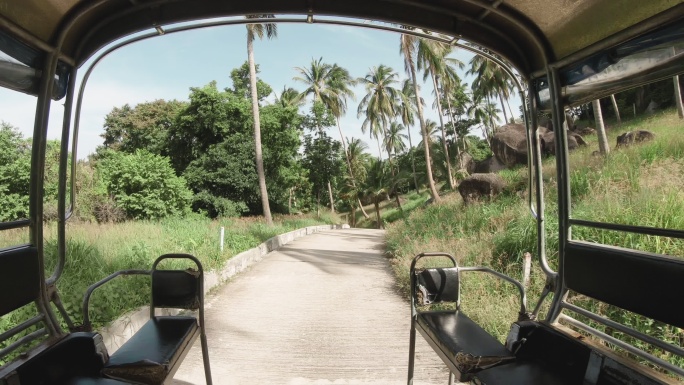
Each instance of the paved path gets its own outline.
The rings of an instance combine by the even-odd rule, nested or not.
[[[214,385],[289,384],[406,384],[410,314],[409,303],[397,294],[388,261],[384,256],[384,232],[377,230],[348,229],[327,231],[300,238],[271,253],[255,266],[222,286],[206,300],[206,317],[208,338]],[[448,373],[439,359],[419,335],[415,384],[447,384]],[[198,340],[175,376],[174,385],[205,384]]]

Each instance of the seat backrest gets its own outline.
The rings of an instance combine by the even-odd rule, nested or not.
[[[458,267],[451,267],[447,268],[429,268],[421,270],[415,272],[415,294],[417,303],[421,305],[435,304],[442,302],[459,302],[459,271]]]
[[[675,258],[616,247],[592,244],[585,242],[572,241],[566,244],[563,276],[566,287],[576,292],[623,309],[684,329],[684,309],[681,305],[684,295],[684,260]]]
[[[8,250],[0,251],[0,315],[5,315],[30,303],[38,299],[40,291],[40,278],[38,253],[36,247],[25,246]]]
[[[202,298],[201,291],[201,275],[199,271],[187,269],[189,270],[152,270],[152,308],[172,308],[197,310],[201,305]]]
[[[37,248],[30,246],[22,246],[0,251],[0,315],[10,317],[12,326],[7,329],[0,329],[0,361],[10,362],[21,353],[26,353],[34,348],[36,341],[46,341],[50,334],[50,329],[49,325],[50,315],[46,313],[45,305],[41,297],[42,277],[40,273],[41,266]],[[7,371],[11,369],[7,364],[0,369],[0,378],[4,377]]]

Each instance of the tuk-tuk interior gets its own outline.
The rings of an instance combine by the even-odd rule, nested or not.
[[[681,306],[684,271],[683,258],[610,245],[573,236],[573,229],[586,228],[679,240],[684,238],[684,229],[660,228],[641,223],[607,223],[599,219],[573,217],[565,110],[617,92],[684,73],[684,5],[678,0],[638,1],[489,0],[289,1],[262,0],[249,2],[170,0],[0,0],[0,86],[37,97],[32,151],[29,217],[0,224],[0,231],[28,227],[29,243],[0,249],[0,309],[3,315],[23,307],[35,306],[37,315],[8,330],[0,330],[0,358],[15,355],[0,370],[0,384],[163,383],[176,369],[194,338],[202,338],[207,383],[211,383],[203,315],[202,267],[196,259],[198,273],[155,269],[122,272],[152,276],[152,306],[199,309],[198,317],[154,318],[152,329],[139,331],[140,344],[161,328],[172,330],[168,342],[174,346],[165,357],[137,356],[127,361],[124,353],[110,358],[97,334],[87,329],[64,331],[60,326],[60,317],[74,327],[62,307],[56,284],[66,263],[66,225],[74,199],[68,186],[69,152],[75,157],[79,110],[84,85],[77,89],[76,74],[89,59],[98,59],[124,45],[163,34],[214,25],[247,23],[236,16],[259,15],[249,23],[266,21],[265,15],[276,15],[275,22],[340,24],[388,30],[436,39],[485,55],[503,66],[516,81],[524,102],[528,141],[529,203],[537,228],[537,262],[546,276],[544,291],[531,310],[526,308],[524,289],[520,317],[513,324],[506,345],[492,347],[492,353],[470,351],[458,344],[471,337],[473,347],[489,343],[487,335],[462,334],[412,308],[412,344],[418,329],[459,380],[483,384],[656,384],[678,382],[684,374],[683,368],[607,333],[606,328],[644,343],[680,360],[684,357],[684,348],[605,318],[567,299],[571,292],[674,327],[684,329],[684,311]],[[64,100],[65,106],[60,163],[58,211],[58,261],[53,272],[44,273],[43,191],[47,129],[51,100]],[[551,228],[545,210],[538,113],[549,112],[557,138],[554,144],[558,209]],[[412,271],[413,287],[435,294],[435,301],[458,302],[458,296],[440,295],[461,272],[491,270],[458,267]],[[547,250],[547,237],[558,237],[558,250]],[[170,295],[171,287],[183,287],[181,298]],[[557,254],[557,263],[551,268],[546,252]],[[139,364],[150,361],[169,363],[165,367]],[[626,354],[617,354],[605,345],[617,346]],[[192,256],[172,255],[161,258],[188,258]],[[43,325],[36,331],[25,333],[35,325]],[[413,379],[409,362],[409,384]]]

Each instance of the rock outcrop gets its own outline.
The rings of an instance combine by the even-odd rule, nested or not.
[[[490,173],[485,174],[481,173],[477,173],[468,177],[461,182],[458,187],[459,192],[465,203],[470,203],[478,200],[482,198],[491,198],[499,194],[505,186],[505,182],[498,174]]]

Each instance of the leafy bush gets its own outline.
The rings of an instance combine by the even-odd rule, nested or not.
[[[192,196],[184,178],[175,175],[168,158],[152,154],[146,151],[139,150],[132,154],[126,154],[118,152],[110,153],[98,163],[98,170],[108,194],[114,195],[117,206],[124,210],[129,218],[140,219],[153,219],[186,213]]]
[[[201,191],[193,197],[192,207],[193,211],[205,211],[210,218],[223,217],[238,217],[249,210],[247,206],[244,202],[235,202],[229,199],[212,195],[210,192],[205,191]]]

